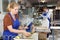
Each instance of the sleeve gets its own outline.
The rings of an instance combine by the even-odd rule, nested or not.
[[[10,25],[12,25],[12,21],[10,17],[9,16],[5,16],[4,20],[4,24],[6,27]]]

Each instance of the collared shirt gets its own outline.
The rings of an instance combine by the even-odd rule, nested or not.
[[[7,13],[4,18],[3,21],[4,30],[5,30],[9,29],[7,28],[8,26],[13,24],[12,20],[9,14]],[[18,15],[15,15],[15,18],[18,18]]]
[[[11,15],[14,20],[16,19],[14,13],[13,15],[11,11],[10,13]]]

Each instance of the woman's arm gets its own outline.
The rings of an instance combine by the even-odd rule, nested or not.
[[[14,29],[13,30],[12,25],[11,25],[7,26],[7,27],[10,32],[19,33],[23,33],[25,31],[23,30]]]
[[[24,30],[13,29],[12,26],[13,25],[11,25],[7,27],[10,32],[17,33],[21,33],[26,36],[30,36],[32,35],[28,32],[27,32]]]

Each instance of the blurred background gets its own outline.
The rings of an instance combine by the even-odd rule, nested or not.
[[[21,4],[20,8],[21,7],[19,10],[19,16],[22,17],[21,15],[24,14],[24,15],[28,15],[32,18],[35,18],[40,16],[41,13],[42,15],[43,10],[41,9],[45,6],[49,9],[51,16],[50,14],[51,21],[50,22],[51,26],[60,26],[60,0],[0,0],[0,39],[2,37],[3,29],[3,19],[5,15],[7,12],[6,7],[7,9],[8,4],[11,2],[17,2],[20,6]],[[38,14],[38,15],[37,16],[37,14]],[[51,34],[50,33],[50,35],[51,35]]]

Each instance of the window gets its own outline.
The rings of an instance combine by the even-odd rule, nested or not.
[[[8,2],[9,4],[8,0],[2,0],[2,4],[3,12],[6,12],[7,10]]]
[[[9,3],[10,2],[14,2],[16,0],[2,0],[2,4],[3,12],[7,12],[7,7]]]

